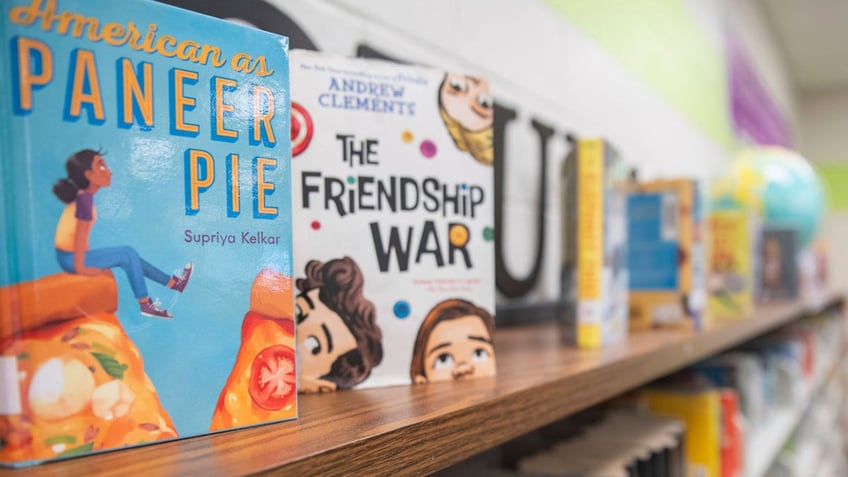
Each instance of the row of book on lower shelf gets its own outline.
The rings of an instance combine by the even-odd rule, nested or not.
[[[2,0],[1,38],[10,45],[0,64],[0,254],[0,464],[26,464],[298,417],[296,394],[495,376],[494,113],[488,79],[431,68],[289,50],[287,38],[145,0]],[[761,274],[749,256],[755,240],[748,233],[749,215],[716,211],[705,228],[698,183],[690,179],[619,183],[628,171],[602,139],[579,139],[562,171],[564,329],[579,346],[597,347],[624,336],[629,329],[681,324],[700,327],[707,298],[739,317],[750,313],[755,281],[766,299],[797,297],[796,255],[802,250],[791,230],[765,231]]]
[[[843,356],[846,327],[842,310],[831,310],[788,326],[721,355],[711,358],[541,432],[542,437],[535,440],[527,436],[505,446],[501,451],[510,464],[470,461],[442,473],[443,477],[453,475],[544,476],[735,477],[846,475],[844,439],[848,410],[844,405],[848,383]],[[819,473],[826,466],[832,467],[832,474]]]
[[[811,405],[801,416],[800,422],[795,430],[781,448],[765,475],[780,477],[809,476],[822,477],[836,477],[848,474],[848,447],[846,447],[846,432],[848,428],[846,405],[848,405],[848,394],[846,390],[848,376],[845,375],[848,364],[843,358],[838,373],[826,380],[820,392],[812,397]]]

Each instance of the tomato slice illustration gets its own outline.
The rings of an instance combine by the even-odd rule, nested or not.
[[[296,372],[294,350],[284,345],[273,345],[263,349],[254,359],[251,368],[251,377],[248,391],[254,403],[265,410],[274,411],[282,409],[291,399],[295,392]]]

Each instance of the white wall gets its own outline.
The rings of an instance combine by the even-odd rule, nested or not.
[[[848,88],[841,90],[829,90],[805,92],[800,96],[800,113],[803,141],[800,148],[801,153],[812,162],[848,162]],[[840,210],[830,212],[825,218],[822,230],[822,236],[829,245],[830,260],[829,261],[831,286],[839,290],[848,290],[848,250],[842,245],[848,243],[848,211]]]
[[[800,149],[803,155],[813,162],[836,161],[848,161],[848,88],[840,90],[827,90],[808,92],[801,95],[800,110],[802,141],[800,145]]]
[[[848,291],[848,252],[842,244],[848,243],[848,211],[837,211],[826,215],[823,222],[821,235],[828,244],[829,248],[829,258],[828,262],[829,272],[829,286],[834,290]]]
[[[528,299],[554,299],[559,293],[559,263],[558,170],[567,151],[565,132],[608,137],[627,160],[639,167],[643,177],[687,175],[706,179],[718,172],[729,154],[598,45],[539,0],[268,0],[300,25],[322,51],[354,56],[358,44],[365,43],[385,54],[403,60],[490,76],[497,103],[516,109],[518,118],[506,129],[506,189],[504,243],[507,249],[506,263],[514,275],[523,276],[533,265],[539,166],[538,139],[530,125],[533,118],[541,121],[557,130],[550,144],[548,163],[548,205],[544,213],[547,240],[542,278]],[[795,115],[792,96],[785,88],[786,80],[770,46],[756,11],[736,5],[744,0],[683,0],[719,49],[727,16],[734,18],[734,27],[749,33],[742,36],[753,56],[764,60],[755,62],[789,116]]]
[[[422,0],[398,2],[390,0],[278,1],[273,2],[298,21],[322,50],[348,55],[354,54],[357,43],[365,42],[392,57],[490,76],[497,102],[518,110],[518,119],[506,130],[506,191],[504,241],[508,251],[506,262],[512,272],[521,277],[533,266],[539,162],[537,137],[529,125],[534,117],[557,129],[548,158],[548,206],[545,212],[547,238],[543,278],[529,298],[548,299],[558,296],[559,255],[558,170],[567,150],[564,134],[570,130],[582,135],[602,135],[608,137],[628,160],[639,166],[646,177],[681,174],[708,177],[718,169],[727,153],[593,42],[553,12],[540,0],[511,1],[505,0]]]

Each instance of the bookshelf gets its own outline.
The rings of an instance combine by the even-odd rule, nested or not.
[[[601,402],[824,308],[843,306],[844,296],[832,293],[816,308],[795,303],[758,307],[752,319],[718,324],[700,332],[667,330],[633,334],[624,343],[599,351],[576,350],[561,344],[556,323],[543,323],[499,330],[496,343],[499,377],[462,383],[440,383],[423,386],[397,387],[300,396],[300,420],[119,451],[19,470],[0,469],[0,476],[99,475],[114,473],[225,475],[276,473],[288,475],[381,474],[403,475],[433,472],[561,418]]]
[[[788,440],[812,405],[817,395],[827,382],[843,363],[844,352],[841,348],[836,356],[829,357],[824,365],[820,366],[816,371],[811,381],[800,383],[801,388],[800,397],[794,405],[787,408],[779,409],[769,418],[766,425],[755,430],[751,438],[746,444],[746,460],[745,477],[765,477],[784,445]],[[803,469],[809,469],[822,460],[821,456],[817,449],[804,449],[802,458],[803,462]]]

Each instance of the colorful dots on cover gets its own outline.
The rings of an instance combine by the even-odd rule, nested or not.
[[[419,149],[422,155],[426,158],[432,158],[436,155],[437,151],[436,145],[433,141],[429,140],[425,140],[421,142]]]
[[[404,300],[399,300],[394,304],[393,308],[393,312],[397,318],[402,319],[407,318],[410,314],[411,308],[408,302]]]

